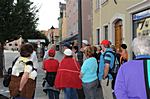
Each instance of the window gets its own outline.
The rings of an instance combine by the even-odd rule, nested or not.
[[[96,30],[97,34],[97,43],[99,46],[100,38],[100,29],[98,29]]]
[[[99,9],[100,7],[100,0],[96,0],[96,9]]]
[[[145,10],[134,14],[133,13],[132,19],[133,17],[132,21],[133,19],[133,38],[137,37],[138,36],[150,36],[150,9]]]
[[[104,26],[105,39],[108,40],[108,26]]]

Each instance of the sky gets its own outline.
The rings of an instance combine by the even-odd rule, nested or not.
[[[52,24],[55,28],[58,28],[58,24],[59,10],[59,2],[65,3],[65,1],[63,0],[30,0],[33,1],[36,6],[37,4],[38,9],[39,7],[40,9],[38,13],[39,21],[38,20],[38,25],[37,29],[42,30],[49,30],[47,29],[51,28]]]

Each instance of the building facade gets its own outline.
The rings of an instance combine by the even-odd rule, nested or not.
[[[93,8],[92,6],[93,10],[92,8],[93,12],[92,25],[93,23],[92,27],[93,39],[93,44],[95,45],[99,45],[100,39],[100,29],[101,23],[100,25],[101,21],[100,18],[101,20],[100,12],[101,14],[100,5],[100,0],[93,0],[92,5],[93,3]]]
[[[82,39],[85,39],[89,41],[91,45],[93,40],[92,35],[92,17],[93,19],[92,12],[92,1],[96,1],[94,0],[81,0],[82,2]]]
[[[147,14],[147,16],[142,18],[145,19],[145,17],[147,21],[149,20],[148,17],[149,10],[148,10],[150,5],[149,2],[149,0],[96,0],[99,1],[99,12],[100,12],[99,16],[100,20],[99,26],[95,26],[99,23],[96,22],[96,19],[93,18],[93,39],[96,39],[92,42],[95,44],[96,44],[104,39],[110,40],[116,47],[118,49],[120,49],[120,45],[123,43],[127,44],[129,53],[129,58],[132,58],[131,45],[133,38],[137,36],[139,34],[135,33],[135,31],[139,31],[137,27],[139,27],[142,25],[138,25],[142,22],[140,20],[138,24],[137,25],[137,20],[139,20],[139,15],[138,11],[142,11],[144,10],[146,12],[142,12]],[[93,8],[93,16],[98,16],[98,15]],[[93,0],[93,6],[97,7],[96,6],[96,4],[97,2]],[[97,30],[97,28],[100,30],[98,34]],[[145,27],[144,29],[148,28],[149,27]],[[96,35],[100,34],[99,35],[99,36]],[[95,2],[95,6],[94,4]],[[145,24],[144,22],[143,24]],[[141,6],[143,7],[140,7]],[[141,16],[141,13],[140,14]]]
[[[58,19],[59,23],[59,31],[60,37],[60,41],[64,40],[67,36],[67,29],[66,16],[66,4],[60,2],[59,5],[60,11],[60,15]]]
[[[59,28],[55,28],[53,29],[48,29],[47,33],[47,37],[50,43],[51,44],[55,44],[59,43]]]
[[[22,45],[22,42],[24,41],[21,36],[18,40],[15,40],[11,42],[6,43],[8,42],[5,43],[7,44],[3,47],[7,50],[14,50],[12,51],[17,50],[18,51],[19,50],[21,45]]]
[[[76,0],[66,0],[66,11],[67,25],[67,36],[66,34],[67,38],[72,36],[78,34],[78,1]]]
[[[77,41],[78,39],[78,32],[79,34],[78,25],[78,0],[65,0],[66,2],[66,16],[67,32],[66,39],[64,41],[70,42],[74,40]],[[92,0],[82,0],[82,39],[86,39],[87,40],[91,43],[92,43]]]
[[[130,15],[131,21],[132,26],[130,27],[132,28],[131,31],[133,32],[132,36],[133,38],[137,36],[150,36],[150,0],[142,0],[142,1],[138,3],[127,8],[127,12],[128,11]]]

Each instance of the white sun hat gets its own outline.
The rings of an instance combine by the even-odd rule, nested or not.
[[[88,45],[88,41],[86,40],[82,40],[82,43],[86,44],[87,45]]]
[[[72,50],[68,49],[65,49],[64,54],[67,56],[72,56]]]

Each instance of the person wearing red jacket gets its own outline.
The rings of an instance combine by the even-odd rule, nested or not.
[[[54,83],[57,71],[58,70],[59,64],[58,60],[54,59],[55,54],[55,50],[53,49],[51,49],[48,51],[49,59],[43,61],[43,68],[46,72],[46,78],[45,76],[46,83],[43,91],[47,93],[49,97],[49,99],[59,99],[59,90],[58,90],[54,87]]]
[[[73,58],[72,54],[73,52],[69,49],[65,49],[64,54],[65,56],[60,63],[57,73],[55,81],[55,87],[60,89],[64,89],[64,99],[77,99],[77,94],[76,89],[81,88],[82,84],[82,82],[80,78],[79,77],[80,71],[80,67],[78,62]]]

